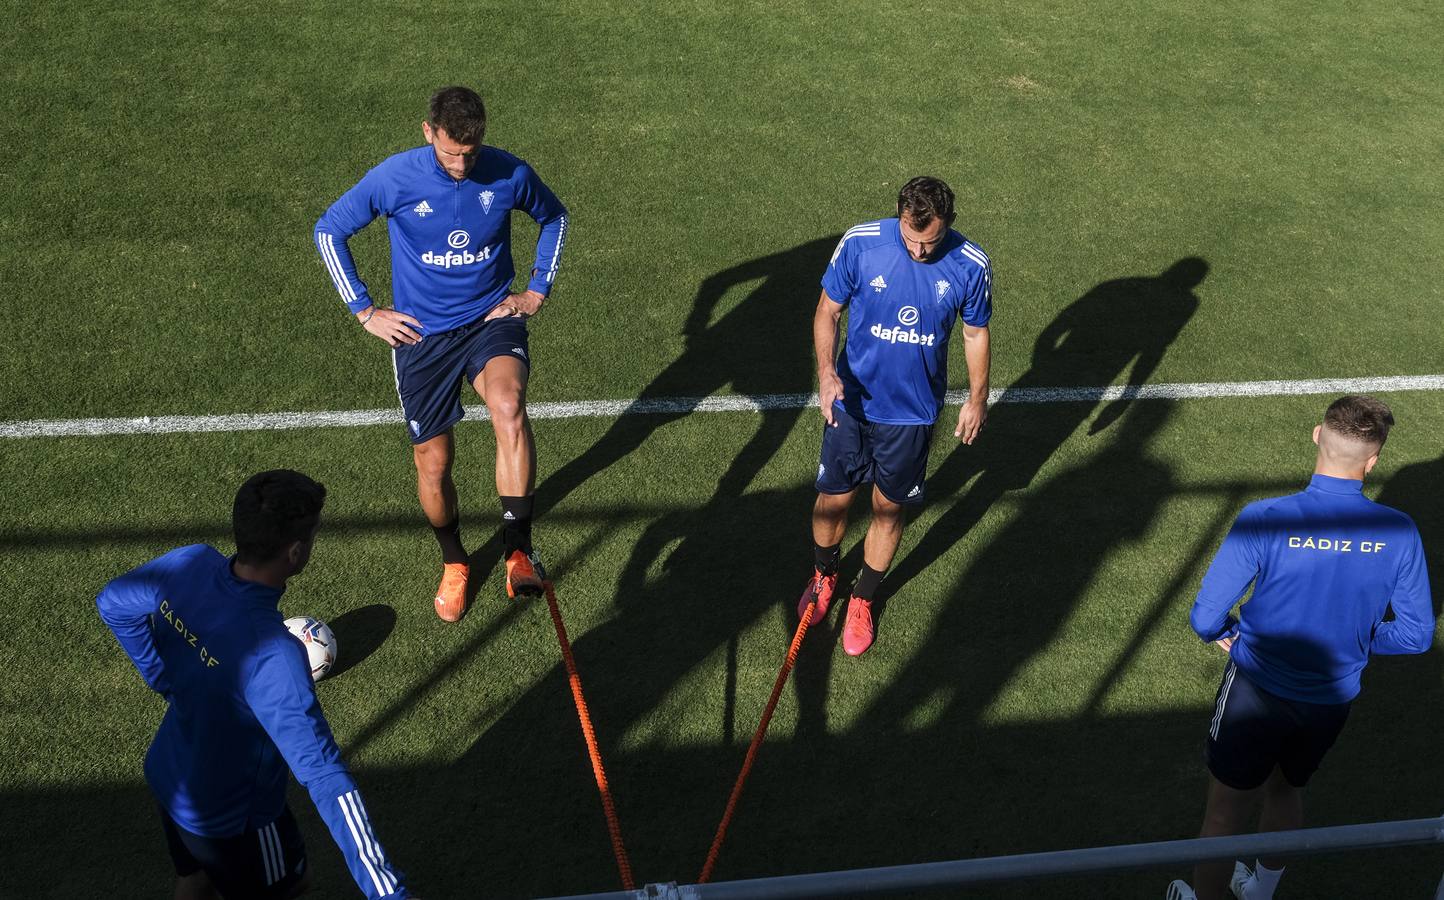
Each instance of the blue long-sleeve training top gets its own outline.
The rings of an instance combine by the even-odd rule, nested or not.
[[[313,236],[319,253],[344,303],[355,314],[374,304],[363,281],[358,277],[347,240],[379,216],[386,216],[391,249],[393,307],[420,320],[423,334],[438,334],[478,320],[507,297],[515,274],[510,245],[512,210],[523,210],[542,226],[528,288],[546,296],[552,287],[566,239],[568,211],[528,164],[507,152],[484,145],[468,177],[458,181],[445,172],[429,144],[393,155],[380,163],[334,203],[316,223]]]
[[[181,828],[204,837],[229,837],[255,830],[275,819],[284,810],[287,766],[307,789],[362,891],[370,898],[406,897],[402,874],[391,865],[372,830],[365,805],[340,753],[316,696],[305,648],[286,628],[277,605],[283,591],[235,577],[228,559],[209,545],[194,545],[171,551],[111,581],[97,597],[98,610],[146,682],[170,702],[144,762],[145,776],[159,802]]]
[[[1326,704],[1351,701],[1360,691],[1360,675],[1371,654],[1423,653],[1432,645],[1434,626],[1429,582],[1421,540],[1413,522],[1406,514],[1363,497],[1361,481],[1315,474],[1304,492],[1250,503],[1238,516],[1206,573],[1190,614],[1192,628],[1206,642],[1234,635],[1230,656],[1239,669],[1263,689],[1283,698]],[[1253,583],[1253,592],[1236,621],[1229,612]],[[1382,621],[1391,607],[1395,618]]]

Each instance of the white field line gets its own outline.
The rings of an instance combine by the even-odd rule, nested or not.
[[[1308,380],[1127,385],[1100,387],[1016,388],[991,391],[989,404],[1006,403],[1104,402],[1120,399],[1197,399],[1444,390],[1444,375],[1424,375]],[[400,423],[400,415],[397,409],[119,418],[11,421],[0,422],[0,438],[10,438],[220,432],[363,426]],[[756,396],[677,397],[628,400],[594,400],[529,404],[530,417],[540,419],[707,412],[745,412],[805,408],[816,403],[816,394],[772,394]],[[489,418],[485,407],[467,407],[467,417],[479,420]],[[948,392],[947,403],[958,404],[966,397],[963,391]]]

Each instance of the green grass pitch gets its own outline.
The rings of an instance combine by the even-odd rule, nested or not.
[[[569,2],[452,8],[410,3],[16,3],[0,43],[0,305],[10,334],[0,362],[0,420],[383,408],[395,400],[384,348],[347,318],[308,240],[315,217],[373,163],[419,142],[425,96],[444,82],[477,86],[492,113],[488,141],[529,159],[572,210],[573,226],[556,293],[532,329],[534,401],[812,391],[809,321],[821,271],[842,229],[884,214],[911,174],[939,174],[959,193],[959,228],[987,249],[996,267],[995,388],[1439,374],[1444,192],[1444,11],[1428,2],[906,4],[834,2],[620,4]],[[1228,521],[1247,500],[1298,489],[1312,464],[1307,439],[1327,396],[997,406],[978,445],[961,449],[939,428],[925,507],[903,537],[875,649],[856,661],[840,653],[837,614],[808,636],[716,870],[729,879],[1193,836],[1203,809],[1202,737],[1223,659],[1188,630],[1185,610]],[[0,700],[0,896],[161,896],[172,876],[139,763],[161,712],[95,614],[92,598],[107,578],[182,542],[227,544],[228,503],[241,478],[264,467],[298,467],[332,492],[315,560],[282,605],[338,624],[345,671],[318,690],[389,852],[424,897],[521,896],[616,889],[616,871],[545,606],[507,604],[484,546],[482,600],[458,627],[431,613],[437,554],[417,508],[400,426],[266,433],[6,439],[0,442],[0,591],[7,608]],[[807,520],[820,425],[812,410],[540,421],[539,544],[553,570],[639,880],[694,880],[785,648],[809,558]],[[1308,793],[1311,825],[1438,816],[1444,775],[1434,762],[1444,685],[1439,647],[1425,656],[1374,663],[1348,727]],[[1441,579],[1444,393],[1389,394],[1400,424],[1367,491],[1414,514]],[[1314,858],[1291,867],[1281,897],[1427,896],[1444,869],[1438,848]],[[476,546],[493,535],[490,427],[459,426],[464,535]],[[975,896],[1157,896],[1181,869],[997,887]],[[304,794],[295,793],[322,898],[356,894]],[[372,291],[387,297],[385,229],[375,225],[352,244]],[[1186,298],[1160,291],[1156,275],[1190,257],[1208,270]],[[516,236],[523,267],[533,233],[524,221]],[[860,522],[844,544],[855,570]]]

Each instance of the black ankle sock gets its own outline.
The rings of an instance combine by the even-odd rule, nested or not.
[[[855,583],[852,594],[864,600],[871,601],[883,577],[884,572],[872,568],[864,562],[860,573]]]
[[[531,530],[534,501],[534,494],[523,497],[513,497],[503,496],[499,498],[503,509],[502,521],[504,553],[509,554],[517,548],[528,554],[532,552]]]
[[[814,544],[815,564],[816,569],[824,575],[836,574],[840,560],[840,543],[827,547]]]
[[[468,558],[459,534],[459,517],[445,526],[437,527],[433,526],[433,530],[440,546],[444,563],[466,563]]]

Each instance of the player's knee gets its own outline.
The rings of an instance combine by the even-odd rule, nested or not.
[[[437,484],[443,481],[449,474],[451,462],[449,453],[444,448],[429,444],[423,444],[416,447],[414,453],[414,458],[419,479],[429,484]]]
[[[891,523],[901,521],[904,514],[904,509],[901,504],[896,503],[888,499],[879,492],[875,492],[873,499],[873,515],[875,519]]]
[[[525,406],[520,392],[506,392],[488,399],[487,405],[495,427],[500,435],[518,433],[525,427]]]

